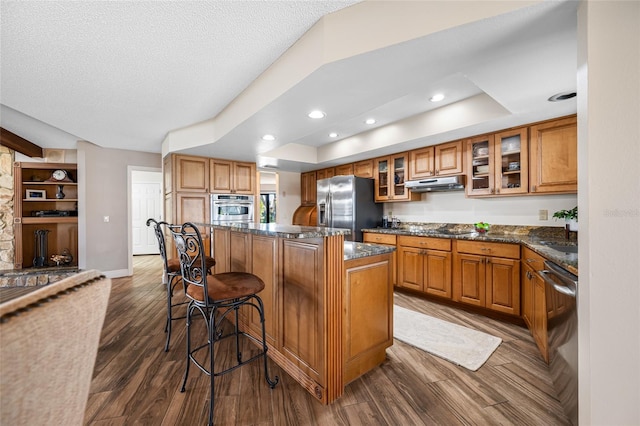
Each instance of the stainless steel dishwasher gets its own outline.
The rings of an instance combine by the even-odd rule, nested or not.
[[[578,326],[577,305],[578,277],[553,262],[545,261],[545,270],[539,271],[546,284],[547,322],[549,353],[549,365],[550,371],[557,395],[566,413],[573,425],[578,425]]]

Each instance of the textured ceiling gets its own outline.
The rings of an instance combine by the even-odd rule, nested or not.
[[[44,147],[74,148],[77,138],[105,147],[158,152],[168,132],[216,117],[323,16],[359,2],[351,1],[160,1],[136,2],[2,1],[1,82],[2,126]],[[576,89],[576,1],[547,1],[520,8],[513,12],[473,22],[335,61],[319,67],[280,95],[249,114],[225,133],[181,152],[276,165],[282,170],[301,171],[385,154],[576,112],[575,99],[554,105],[546,101],[551,94]],[[380,117],[378,132],[389,130],[393,123],[424,115],[420,137],[378,144],[362,120],[372,113]],[[461,114],[444,118],[438,111],[463,111],[467,101],[480,99],[498,114],[480,110],[476,121]],[[314,105],[329,111],[326,121],[310,123],[303,115]],[[439,105],[424,101],[436,90],[447,93],[447,100]],[[258,139],[265,133],[277,133],[277,141],[266,145]],[[334,143],[327,136],[330,131],[338,131],[343,139]],[[462,1],[453,7],[466,7]]]
[[[46,140],[49,129],[22,116],[31,117],[76,137],[58,132],[52,146],[75,148],[75,139],[84,139],[101,146],[160,152],[162,141],[168,131],[208,119],[216,115],[301,36],[324,15],[358,2],[353,0],[335,1],[3,1],[1,5],[1,81],[2,125],[45,147],[53,141]]]

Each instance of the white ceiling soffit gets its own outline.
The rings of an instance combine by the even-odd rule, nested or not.
[[[576,2],[547,2],[435,33],[323,65],[223,136],[216,138],[212,132],[206,135],[217,141],[183,150],[193,154],[253,161],[282,169],[302,171],[363,159],[573,113],[576,107],[575,100],[553,104],[546,101],[552,94],[576,89]],[[315,107],[328,113],[324,120],[310,120],[305,114]],[[434,92],[446,93],[446,101],[436,104],[427,101]],[[363,123],[368,116],[379,118],[375,131]],[[264,142],[259,138],[266,133],[277,135],[276,141]],[[341,140],[334,142],[327,135],[335,130]]]
[[[16,1],[1,0],[1,81],[2,126],[44,147],[75,149],[77,139],[83,139],[103,147],[160,152],[162,141],[168,131],[214,117],[324,15],[354,4],[360,0],[267,1]],[[45,133],[62,129],[54,140],[54,146]]]

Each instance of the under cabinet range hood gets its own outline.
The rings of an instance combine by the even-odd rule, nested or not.
[[[464,190],[464,175],[457,175],[455,176],[430,178],[419,180],[406,181],[404,186],[414,192],[425,192],[448,191],[455,191]]]

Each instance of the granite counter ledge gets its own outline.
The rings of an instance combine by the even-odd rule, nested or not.
[[[564,229],[560,227],[549,227],[494,225],[488,233],[482,234],[476,232],[467,224],[428,224],[408,225],[398,228],[380,228],[362,229],[362,232],[397,235],[419,236],[460,240],[481,241],[520,244],[529,248],[546,258],[558,264],[574,274],[578,275],[578,253],[563,253],[540,243],[540,241],[552,242],[557,241],[562,243],[568,241],[564,237]]]
[[[259,223],[239,223],[231,224],[220,222],[215,222],[211,223],[195,223],[197,226],[218,229],[229,230],[237,232],[249,233],[254,235],[258,235],[288,239],[300,239],[321,238],[340,235],[348,235],[352,232],[348,229],[338,228],[316,227],[292,225],[285,225],[270,223],[271,224]]]
[[[345,241],[344,246],[344,261],[361,258],[391,253],[397,249],[391,246],[367,243]]]

